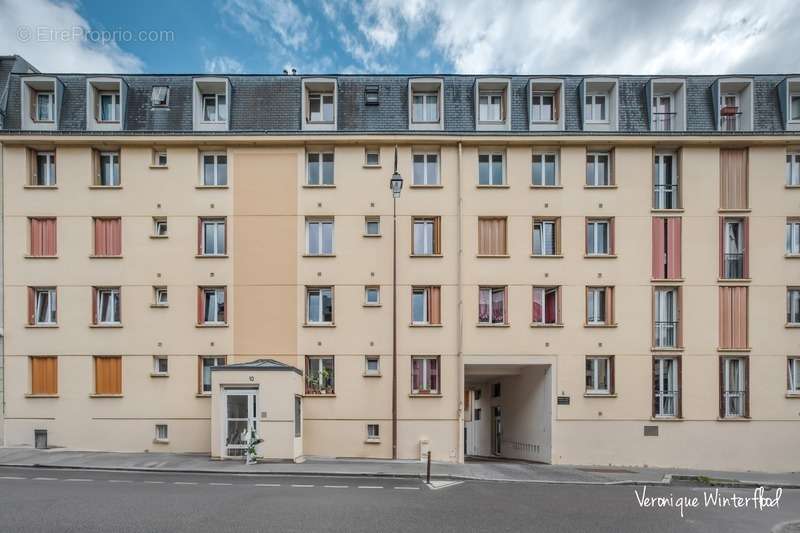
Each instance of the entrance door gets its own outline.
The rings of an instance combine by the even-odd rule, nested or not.
[[[493,408],[493,420],[492,429],[493,427],[492,440],[493,448],[492,450],[495,455],[500,455],[501,453],[502,430],[501,413],[501,407],[497,406]]]
[[[223,437],[224,441],[223,446],[225,455],[229,457],[240,457],[244,455],[246,448],[246,440],[242,440],[242,433],[250,426],[258,433],[257,418],[257,389],[225,389],[224,397],[225,421]]]

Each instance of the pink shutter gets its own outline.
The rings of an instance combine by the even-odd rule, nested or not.
[[[203,255],[203,219],[198,217],[197,222],[197,255]]]
[[[42,243],[43,241],[43,255],[52,256],[57,255],[57,218],[49,218],[43,220]]]
[[[94,241],[94,254],[99,256],[102,255],[108,255],[108,251],[106,247],[107,238],[106,237],[106,225],[103,219],[96,218],[94,221],[95,230]]]
[[[121,243],[121,218],[116,218],[107,220],[109,227],[108,235],[110,255],[118,256],[122,254]]]
[[[668,276],[665,270],[665,254],[666,253],[664,234],[665,218],[661,217],[654,217],[652,220],[652,275],[653,279],[662,279]]]
[[[43,238],[43,232],[42,228],[43,224],[43,219],[31,218],[30,221],[30,256],[39,256],[44,255],[43,251],[44,247]]]
[[[533,291],[532,315],[532,319],[533,323],[540,323],[542,320],[542,315],[543,311],[542,306],[537,300],[537,293],[538,293],[544,290],[539,288],[534,288]]]
[[[412,359],[412,390],[420,390],[420,379],[421,371],[420,367],[421,361],[420,359]]]
[[[750,278],[750,273],[749,269],[750,263],[749,258],[750,254],[749,245],[749,218],[745,217],[742,224],[743,226],[743,237],[744,251],[743,260],[743,278]]]
[[[683,316],[683,287],[677,287],[677,340],[677,347],[683,347],[683,327],[684,323]]]
[[[671,217],[666,219],[667,233],[666,252],[667,256],[666,275],[667,279],[679,279],[682,277],[681,260],[681,247],[682,221],[680,217]]]
[[[732,287],[734,296],[734,304],[733,309],[734,313],[733,320],[734,318],[733,326],[734,324],[733,336],[734,348],[748,348],[748,292],[747,287]]]
[[[440,392],[439,381],[439,358],[435,359],[429,359],[430,384],[431,392]]]
[[[547,291],[544,293],[545,299],[545,318],[546,322],[550,323],[554,323],[557,321],[556,314],[556,297],[557,291]]]
[[[719,298],[719,344],[720,348],[726,348],[730,347],[730,323],[731,319],[730,300],[730,287],[720,287]]]

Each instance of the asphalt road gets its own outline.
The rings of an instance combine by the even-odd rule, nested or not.
[[[642,487],[525,484],[470,481],[433,489],[413,479],[251,476],[149,473],[21,468],[0,468],[0,532],[200,532],[301,532],[336,531],[359,532],[470,532],[475,531],[590,532],[768,532],[778,523],[800,519],[800,491],[784,490],[776,510],[697,508],[686,509],[683,519],[678,508],[641,508],[634,490],[642,494]],[[647,487],[647,496],[703,497],[704,487]],[[721,489],[720,495],[752,496],[752,490]]]

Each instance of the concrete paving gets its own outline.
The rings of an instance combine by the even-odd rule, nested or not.
[[[248,466],[237,460],[213,460],[206,454],[91,452],[62,449],[38,450],[29,448],[0,448],[0,466],[31,466],[84,469],[99,469],[143,471],[286,475],[323,475],[424,478],[427,465],[417,461],[393,461],[354,459],[308,458],[302,463],[280,462],[265,462]],[[679,482],[684,478],[700,478],[725,486],[747,485],[790,488],[800,488],[800,472],[789,472],[780,474],[755,472],[722,472],[718,471],[628,467],[549,465],[515,461],[482,460],[478,459],[459,464],[433,462],[432,478],[558,484],[604,484],[655,485]]]

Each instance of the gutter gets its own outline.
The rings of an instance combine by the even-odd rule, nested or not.
[[[458,145],[457,174],[457,216],[458,222],[457,226],[458,242],[457,283],[458,312],[457,335],[458,401],[458,450],[457,455],[459,464],[464,462],[464,408],[465,373],[463,362],[463,293],[462,280],[463,258],[463,230],[462,195],[462,144],[459,140]]]

